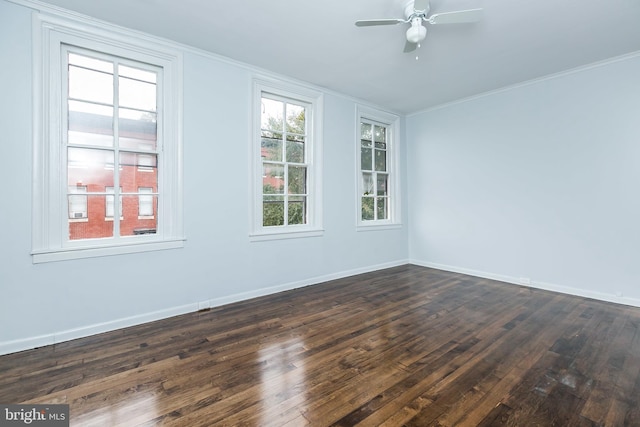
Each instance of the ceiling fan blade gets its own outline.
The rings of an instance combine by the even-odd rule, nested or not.
[[[355,22],[355,25],[359,27],[369,26],[388,25],[394,25],[400,23],[405,23],[406,21],[402,19],[379,19],[375,20],[359,20]]]
[[[482,17],[483,9],[471,9],[467,10],[464,10],[452,12],[448,12],[435,14],[431,15],[427,20],[430,24],[445,24],[466,23],[470,23],[479,21]]]
[[[429,4],[429,0],[415,0],[413,8],[417,11],[424,11],[428,9]]]
[[[416,43],[412,43],[408,41],[406,41],[405,46],[403,52],[405,53],[409,53],[414,51],[417,49],[417,45]]]

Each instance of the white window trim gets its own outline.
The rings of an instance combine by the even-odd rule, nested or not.
[[[171,47],[154,42],[135,32],[92,21],[33,13],[33,127],[33,188],[32,261],[36,263],[133,253],[184,247],[183,206],[182,123],[182,54]],[[129,58],[157,65],[163,68],[163,97],[157,101],[162,105],[164,141],[159,141],[164,159],[158,178],[158,186],[162,189],[163,203],[159,210],[158,234],[102,243],[97,240],[68,242],[65,218],[66,209],[62,205],[66,183],[62,162],[62,113],[60,108],[62,100],[60,74],[61,48],[63,44],[95,49],[111,55]]]
[[[355,135],[356,165],[356,231],[375,231],[401,228],[401,200],[399,168],[400,138],[400,117],[396,115],[369,107],[356,105]],[[361,180],[361,159],[360,136],[361,129],[360,124],[363,119],[384,126],[388,128],[387,153],[387,168],[389,175],[389,181],[388,186],[390,199],[389,208],[389,219],[362,221]]]
[[[297,238],[315,237],[323,235],[322,200],[322,152],[323,94],[309,88],[265,77],[253,77],[253,94],[251,106],[251,116],[252,121],[249,152],[251,157],[249,164],[251,165],[250,178],[251,187],[249,204],[250,219],[250,241],[258,241]],[[260,135],[261,125],[261,100],[263,92],[298,101],[311,105],[312,113],[308,124],[309,130],[308,134],[311,138],[311,149],[307,151],[307,163],[309,167],[307,180],[308,190],[308,223],[303,225],[289,225],[266,227],[262,226],[262,180],[261,141]]]

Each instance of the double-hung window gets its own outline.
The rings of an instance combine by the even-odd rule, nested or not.
[[[179,133],[181,117],[180,89],[181,61],[179,54],[167,48],[116,32],[108,35],[103,30],[56,18],[41,17],[35,33],[36,49],[41,55],[35,65],[36,79],[34,185],[34,262],[41,262],[182,247],[181,138]]]
[[[357,115],[357,156],[358,172],[357,181],[358,191],[357,210],[358,214],[357,223],[360,229],[370,229],[398,225],[400,221],[399,204],[398,174],[396,165],[398,146],[397,136],[398,132],[398,117],[390,114],[358,106]]]
[[[320,113],[321,96],[317,93],[295,87],[256,81],[254,87],[254,135],[252,139],[253,191],[251,227],[251,237],[257,240],[275,238],[300,237],[319,235],[321,231],[321,158]]]

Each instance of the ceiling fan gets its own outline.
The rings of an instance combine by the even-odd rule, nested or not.
[[[430,7],[429,0],[411,0],[406,4],[404,12],[406,19],[395,18],[387,19],[359,20],[354,23],[357,27],[387,25],[395,25],[401,23],[411,23],[410,27],[406,32],[406,37],[407,41],[405,45],[404,52],[410,52],[414,51],[422,40],[426,38],[427,28],[422,24],[425,22],[433,25],[463,23],[470,23],[479,21],[482,15],[482,9],[470,9],[450,12],[438,13],[429,15]]]

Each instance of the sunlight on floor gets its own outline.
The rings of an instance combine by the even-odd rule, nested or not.
[[[258,360],[263,367],[261,374],[261,395],[260,410],[261,416],[259,425],[263,426],[268,425],[276,419],[282,420],[287,418],[292,420],[296,418],[302,417],[302,413],[306,411],[306,372],[304,360],[301,354],[305,350],[303,340],[294,338],[286,341],[270,345],[259,351]]]

